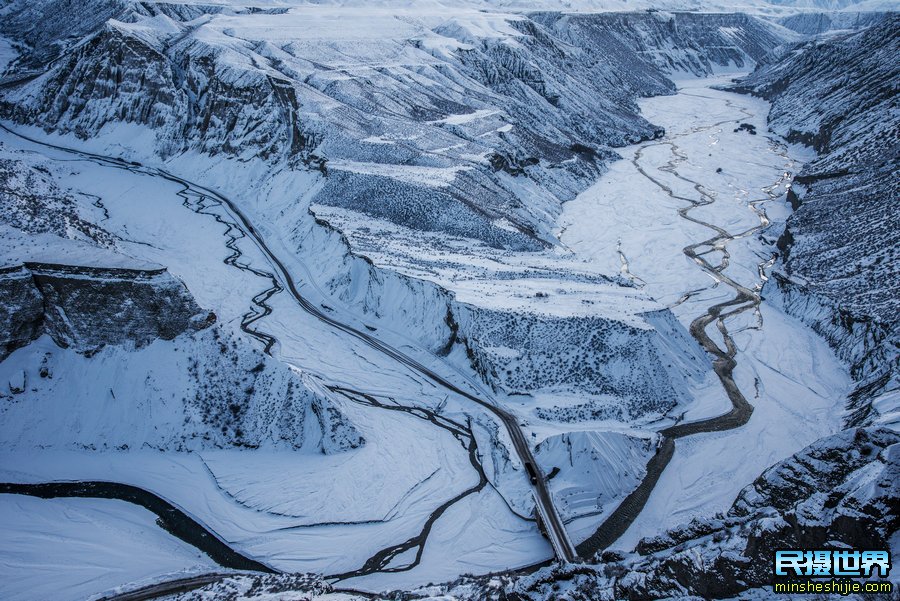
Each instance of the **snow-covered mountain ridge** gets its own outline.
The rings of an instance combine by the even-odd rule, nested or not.
[[[328,6],[97,2],[92,17],[76,18],[85,5],[5,2],[6,32],[29,44],[4,80],[2,111],[19,122],[1,132],[0,167],[7,170],[0,237],[9,242],[8,264],[37,290],[0,370],[3,471],[8,480],[111,478],[163,494],[205,521],[236,549],[282,571],[327,573],[353,587],[378,592],[537,563],[552,554],[532,519],[539,482],[521,449],[531,447],[573,543],[620,538],[624,548],[696,515],[702,520],[597,558],[605,565],[547,569],[532,576],[476,579],[392,596],[531,599],[603,597],[726,596],[760,585],[770,545],[795,543],[797,524],[809,531],[801,543],[883,544],[891,535],[897,436],[874,426],[833,436],[848,378],[823,341],[778,308],[784,304],[834,340],[864,354],[861,371],[893,357],[866,322],[835,325],[833,310],[802,290],[777,287],[792,276],[784,266],[767,286],[776,239],[789,210],[783,199],[790,172],[810,154],[762,134],[768,103],[681,78],[676,99],[672,79],[752,67],[774,46],[799,37],[753,17],[738,14],[518,12]],[[124,281],[132,268],[181,301],[178,335],[130,332],[109,344],[62,347],[32,325],[47,322],[40,283],[48,264],[90,266],[81,272]],[[294,576],[280,580],[236,579],[196,596],[268,594],[309,584],[319,594],[329,587]],[[125,310],[159,312],[151,295],[135,290],[116,298]],[[83,314],[83,335],[102,334],[103,306]],[[722,517],[739,489],[779,461]],[[800,176],[791,199],[821,183]],[[883,529],[863,518],[878,511],[890,518]],[[100,574],[95,590],[118,583]],[[215,309],[215,325],[199,307]]]
[[[835,31],[856,30],[874,25],[883,18],[889,18],[890,13],[884,12],[847,12],[802,13],[779,18],[777,22],[791,30],[807,36],[830,35]]]

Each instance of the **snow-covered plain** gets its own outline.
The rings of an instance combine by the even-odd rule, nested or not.
[[[149,582],[176,574],[212,572],[220,568],[203,553],[160,529],[155,522],[156,516],[144,509],[122,501],[99,499],[40,499],[15,495],[0,495],[0,526],[4,535],[0,553],[3,575],[0,579],[0,597],[8,601],[32,601],[36,599],[53,599],[59,601],[82,601],[121,584]]]

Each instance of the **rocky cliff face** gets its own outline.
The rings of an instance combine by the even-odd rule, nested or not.
[[[13,266],[0,271],[0,319],[5,326],[0,334],[0,358],[6,358],[12,351],[37,339],[43,330],[44,316],[43,298],[34,283],[31,273],[24,268]]]
[[[0,233],[5,243],[0,259],[0,314],[3,318],[0,334],[0,359],[46,333],[59,345],[90,354],[107,345],[145,346],[157,338],[171,340],[182,333],[204,328],[215,322],[215,316],[199,307],[183,284],[161,267],[126,257],[113,251],[117,238],[97,224],[81,216],[72,192],[62,190],[48,170],[26,154],[0,146]],[[98,198],[93,205],[104,209]]]
[[[895,283],[900,277],[900,226],[896,204],[900,189],[896,175],[900,162],[900,117],[895,107],[900,60],[900,17],[891,13],[869,29],[820,43],[808,42],[759,69],[738,84],[736,88],[771,100],[770,129],[794,141],[812,145],[820,155],[797,175],[789,197],[795,209],[778,244],[783,252],[779,270],[764,292],[821,333],[849,363],[860,388],[851,398],[849,424],[873,423],[881,413],[896,410],[889,407],[877,408],[879,393],[896,387],[899,362],[897,349],[900,345],[900,294]]]
[[[60,184],[60,165],[33,153],[0,145],[0,266],[0,336],[0,446],[8,449],[65,448],[116,450],[147,448],[172,451],[235,447],[254,448],[265,446],[329,453],[357,448],[366,442],[333,400],[310,379],[261,353],[250,341],[217,324],[214,313],[201,309],[188,289],[163,267],[121,253],[121,238],[104,228],[111,214],[100,198]]]
[[[799,453],[767,469],[756,481],[741,492],[729,511],[722,519],[695,522],[656,538],[642,540],[637,549],[645,557],[630,565],[616,583],[617,598],[650,599],[674,595],[697,595],[716,598],[734,596],[747,589],[771,584],[773,551],[784,548],[850,548],[889,549],[891,537],[900,526],[900,515],[896,501],[900,492],[900,436],[894,431],[882,428],[861,428],[848,430],[816,442]]]
[[[94,353],[104,346],[127,344],[140,348],[159,338],[170,340],[187,331],[203,329],[215,322],[215,315],[200,308],[182,283],[171,276],[165,269],[147,270],[28,263],[6,268],[0,273],[0,311],[4,314],[2,338],[4,343],[3,359],[13,350],[27,344],[45,332],[60,346],[88,354]]]

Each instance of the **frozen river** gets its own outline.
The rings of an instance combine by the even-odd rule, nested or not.
[[[775,242],[791,209],[784,199],[792,176],[810,155],[808,150],[787,145],[766,132],[767,103],[758,99],[712,89],[729,81],[723,77],[681,81],[676,96],[661,96],[641,101],[646,119],[665,128],[666,137],[619,150],[622,157],[594,186],[566,205],[559,224],[562,242],[600,272],[620,271],[673,311],[716,362],[719,377],[694,393],[698,400],[661,427],[704,420],[728,413],[741,399],[750,405],[744,416],[721,431],[689,435],[676,441],[676,451],[637,519],[614,546],[630,549],[638,540],[699,516],[726,510],[739,492],[767,467],[817,439],[840,429],[841,403],[849,387],[849,376],[824,342],[804,325],[765,302],[767,274],[776,257]]]

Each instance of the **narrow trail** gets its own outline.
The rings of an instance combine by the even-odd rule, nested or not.
[[[622,536],[642,511],[662,473],[674,455],[676,439],[701,433],[725,431],[740,427],[748,422],[754,409],[733,379],[737,350],[726,323],[727,319],[747,311],[755,311],[758,316],[758,328],[763,327],[760,310],[762,282],[749,289],[726,274],[731,258],[727,246],[731,241],[753,235],[765,229],[770,223],[763,204],[781,197],[775,191],[791,178],[790,171],[784,171],[775,182],[761,189],[765,196],[748,201],[748,206],[757,216],[759,224],[733,235],[722,227],[690,215],[693,210],[716,202],[716,193],[679,173],[678,166],[690,159],[676,143],[678,138],[706,131],[720,132],[723,125],[740,122],[741,118],[720,121],[714,124],[695,127],[685,132],[639,146],[631,161],[638,172],[673,199],[688,203],[676,212],[683,219],[714,231],[713,237],[685,246],[682,252],[713,278],[717,285],[722,284],[734,290],[734,298],[710,306],[690,323],[689,331],[703,349],[713,357],[713,369],[720,381],[732,406],[728,412],[711,418],[673,425],[660,430],[662,439],[657,452],[647,465],[647,474],[639,486],[621,502],[617,508],[577,550],[582,557],[589,557],[607,548]],[[646,169],[640,162],[648,148],[669,146],[672,158],[657,170],[689,184],[697,194],[697,198],[680,195],[660,178]],[[784,145],[770,138],[770,148],[792,165]],[[764,283],[766,267],[774,262],[776,255],[771,255],[758,264],[758,273]],[[708,334],[707,329],[713,322],[723,341],[724,349]],[[755,117],[753,113],[735,104],[729,99],[724,99],[727,106],[736,109],[748,117]],[[680,305],[703,290],[692,290],[684,294],[673,306]],[[719,252],[723,259],[715,266],[705,257]],[[685,93],[684,95],[710,98],[705,96]]]

